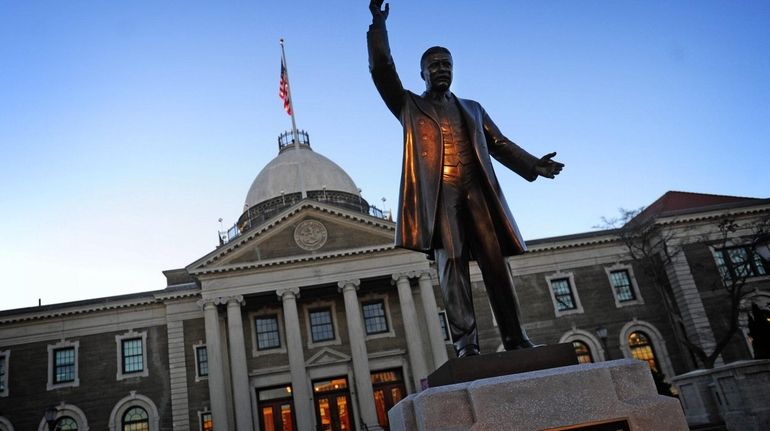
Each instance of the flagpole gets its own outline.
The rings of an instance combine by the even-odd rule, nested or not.
[[[299,149],[299,144],[298,131],[296,125],[294,104],[293,103],[293,99],[291,93],[291,87],[290,83],[289,78],[288,66],[286,61],[284,45],[284,39],[281,37],[280,42],[282,55],[282,59],[286,72],[287,86],[287,93],[290,103],[291,110],[292,130],[293,135],[296,149]]]
[[[292,132],[295,146],[295,150],[299,150],[300,148],[299,134],[296,126],[295,113],[289,78],[288,66],[286,60],[284,45],[284,39],[280,38],[279,42],[281,47],[282,59],[283,66],[285,69],[287,94],[291,113],[290,113],[292,124]],[[298,171],[300,183],[301,195],[302,199],[307,198],[307,193],[304,181],[304,174],[300,165],[298,167]]]

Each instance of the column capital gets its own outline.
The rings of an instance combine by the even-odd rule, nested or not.
[[[427,280],[431,280],[432,278],[433,271],[430,269],[424,269],[426,270],[419,271],[419,275],[418,276],[420,281]]]
[[[360,287],[361,282],[360,279],[352,279],[348,280],[340,281],[338,283],[338,291],[341,292],[345,291],[347,289],[351,289],[358,290]]]
[[[277,296],[283,300],[290,298],[296,298],[300,296],[300,289],[297,287],[291,287],[287,288],[280,288],[276,290]]]
[[[242,295],[237,295],[233,296],[225,297],[220,298],[220,300],[227,304],[228,308],[230,306],[236,307],[243,306],[245,303],[244,299]]]
[[[204,310],[208,308],[216,308],[217,305],[221,303],[220,298],[216,297],[212,298],[203,298],[197,301],[197,305]]]
[[[392,274],[392,280],[397,282],[402,279],[407,279],[416,277],[418,275],[416,271],[407,271],[409,272],[404,272],[396,273]]]

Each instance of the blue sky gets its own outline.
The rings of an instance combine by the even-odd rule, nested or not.
[[[368,73],[365,34],[370,18],[366,0],[198,2],[0,1],[0,265],[5,293],[0,309],[66,301],[164,288],[161,270],[182,267],[215,248],[219,217],[231,224],[239,217],[248,187],[261,168],[277,154],[276,135],[291,127],[278,96],[280,37],[285,38],[298,126],[310,132],[313,148],[346,169],[370,202],[392,209],[397,198],[401,156],[401,129],[375,92]],[[555,182],[542,179],[530,184],[498,165],[498,175],[523,235],[529,239],[587,231],[621,207],[634,208],[650,203],[668,190],[769,197],[768,141],[770,126],[770,3],[763,1],[542,2],[433,0],[416,2],[394,1],[388,22],[393,54],[405,86],[419,92],[424,88],[419,77],[419,56],[425,48],[438,44],[451,48],[455,62],[455,94],[480,101],[506,135],[537,156],[554,150],[567,167]]]

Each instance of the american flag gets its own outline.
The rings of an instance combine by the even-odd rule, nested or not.
[[[279,95],[283,102],[285,111],[286,110],[287,114],[292,115],[292,110],[291,101],[289,96],[288,81],[288,76],[284,61],[282,58],[281,63],[281,74],[279,90]]]

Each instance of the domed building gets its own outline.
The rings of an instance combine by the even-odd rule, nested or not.
[[[434,269],[424,255],[394,247],[395,223],[363,199],[356,183],[335,163],[311,149],[308,133],[279,135],[277,156],[258,173],[246,195],[242,213],[233,227],[220,235],[220,243],[207,254],[183,268],[163,271],[168,284],[163,288],[119,296],[20,309],[0,311],[0,431],[60,429],[64,430],[333,430],[389,429],[387,411],[401,399],[424,388],[426,376],[446,361],[452,351]],[[680,327],[673,327],[657,286],[623,246],[615,229],[528,241],[529,252],[511,259],[510,266],[522,308],[522,319],[530,336],[539,343],[572,342],[582,363],[630,357],[647,361],[652,369],[669,378],[698,367],[677,341],[680,336],[710,346],[725,329],[725,302],[711,287],[724,281],[724,274],[743,274],[757,304],[770,309],[770,263],[758,256],[747,270],[732,259],[747,250],[746,229],[732,232],[726,250],[713,241],[716,223],[726,216],[746,226],[770,214],[770,200],[676,192],[668,192],[642,213],[646,223],[654,223],[683,244],[679,258],[667,263],[666,275],[678,309],[684,310]],[[482,353],[494,352],[502,347],[478,268],[472,267],[473,296]],[[721,355],[725,362],[752,357],[748,337],[735,336]],[[691,405],[693,421],[706,417]],[[711,388],[700,395],[713,396]]]

